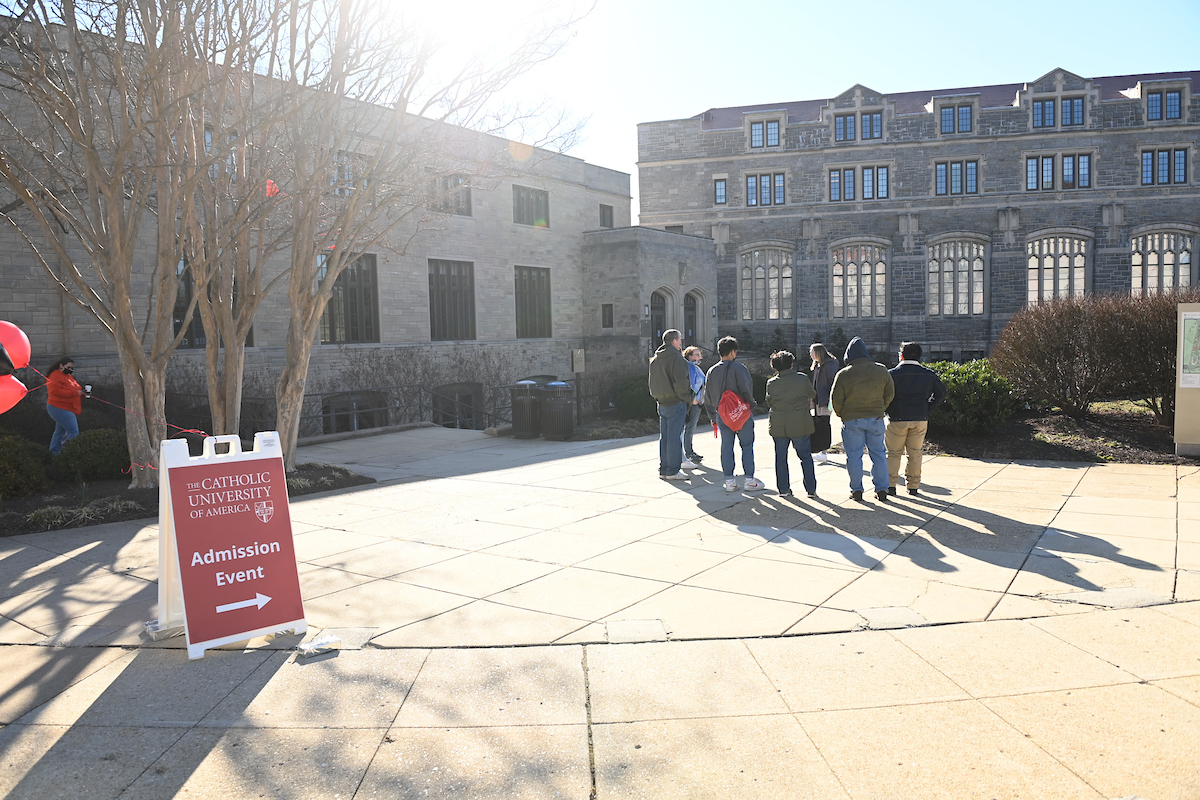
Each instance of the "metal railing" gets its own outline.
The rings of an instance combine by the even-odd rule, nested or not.
[[[486,388],[478,384],[459,384],[433,389],[418,384],[371,387],[307,394],[303,397],[298,438],[304,439],[325,435],[427,422],[446,427],[479,430],[511,424],[511,385]],[[169,422],[182,428],[205,430],[212,424],[207,394],[168,392],[166,409]],[[276,405],[274,397],[243,397],[240,435],[245,439],[251,439],[256,432],[276,427]]]

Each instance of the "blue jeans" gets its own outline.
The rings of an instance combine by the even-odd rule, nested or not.
[[[743,471],[747,477],[753,477],[755,469],[753,448],[754,440],[753,418],[748,418],[740,431],[733,431],[718,417],[721,442],[721,463],[725,479],[733,478],[735,472],[734,443],[735,439],[739,442],[741,447]]]
[[[886,491],[889,487],[889,479],[884,436],[886,428],[885,418],[875,419],[856,419],[843,422],[842,435],[850,481],[851,491],[863,492],[863,475],[862,452],[865,444],[871,459],[871,473],[874,489],[878,491]]]
[[[800,459],[803,475],[803,483],[806,492],[810,494],[815,493],[817,484],[814,464],[810,447],[810,436],[792,437],[774,437],[776,459],[775,464],[778,491],[781,495],[791,492],[789,465],[788,467],[788,450],[789,444],[794,448]]]
[[[58,455],[66,442],[78,436],[79,432],[77,415],[71,411],[59,408],[48,404],[46,408],[49,415],[54,421],[56,425],[49,447],[50,452],[54,455]]]
[[[683,452],[689,459],[694,452],[693,448],[693,439],[700,413],[700,405],[696,404],[691,404],[688,408],[686,420],[683,432]]]
[[[681,441],[687,413],[687,405],[682,402],[657,406],[660,419],[660,461],[659,472],[660,476],[676,475],[681,469],[683,454]]]

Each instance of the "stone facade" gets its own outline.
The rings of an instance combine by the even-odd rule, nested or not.
[[[1031,302],[1030,278],[1049,282],[1034,289],[1035,299],[1075,292],[1130,292],[1136,274],[1148,292],[1164,285],[1148,261],[1173,259],[1172,282],[1198,282],[1194,238],[1200,231],[1200,179],[1195,166],[1200,125],[1200,71],[1085,79],[1060,68],[1030,83],[884,95],[857,85],[835,98],[774,105],[711,109],[692,118],[639,124],[639,181],[642,225],[713,238],[716,246],[717,332],[739,334],[747,328],[759,342],[778,335],[802,347],[815,340],[862,336],[880,359],[893,354],[900,340],[919,340],[936,357],[967,358],[985,354],[1013,314]],[[861,261],[871,262],[869,278],[858,270]]]

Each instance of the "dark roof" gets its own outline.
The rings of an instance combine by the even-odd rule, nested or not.
[[[982,108],[994,108],[1012,106],[1018,92],[1026,88],[1028,83],[1007,84],[884,94],[887,99],[894,104],[897,114],[923,113],[933,98],[960,95],[979,95]],[[787,109],[787,124],[811,123],[820,121],[820,111],[835,98],[710,109],[691,118],[702,120],[702,130],[742,128],[744,114]],[[1200,72],[1173,72],[1091,78],[1093,86],[1100,90],[1102,100],[1122,99],[1122,92],[1132,89],[1140,82],[1176,80],[1191,80],[1194,86],[1200,84]]]

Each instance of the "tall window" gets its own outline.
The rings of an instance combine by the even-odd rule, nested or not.
[[[1074,98],[1063,98],[1061,102],[1062,110],[1061,118],[1063,126],[1082,126],[1084,123],[1084,100],[1081,96]]]
[[[539,227],[549,227],[549,192],[521,186],[513,185],[513,219],[514,223]]]
[[[885,199],[889,198],[889,167],[883,165],[862,167],[861,199],[866,200]],[[830,201],[852,201],[858,199],[857,168],[831,170],[829,179]]]
[[[982,243],[968,240],[957,240],[938,243],[929,247],[927,298],[929,316],[979,315],[984,313],[985,248]]]
[[[716,179],[714,182],[714,204],[726,204],[726,179]]]
[[[862,113],[862,137],[864,140],[871,139],[879,139],[883,137],[882,120],[882,112]]]
[[[856,139],[856,117],[853,113],[846,115],[839,115],[835,117],[835,141],[852,141]]]
[[[1162,92],[1152,92],[1147,95],[1147,120],[1158,121],[1163,119],[1163,97]]]
[[[1093,188],[1092,153],[1074,154],[1031,156],[1026,158],[1026,190],[1031,191],[1051,191],[1057,189],[1064,190]]]
[[[935,163],[935,191],[936,195],[959,194],[973,194],[978,193],[978,161],[967,161],[963,162]]]
[[[599,223],[601,228],[614,228],[614,214],[612,205],[599,204]]]
[[[741,278],[741,315],[743,320],[792,319],[792,302],[793,280],[792,253],[774,248],[763,248],[742,253],[740,266]]]
[[[1186,288],[1192,285],[1192,253],[1193,241],[1191,235],[1172,231],[1160,231],[1137,236],[1131,238],[1131,294],[1136,295],[1169,292],[1176,288]]]
[[[653,332],[652,342],[656,345],[662,341],[662,336],[667,328],[666,315],[666,299],[664,295],[658,292],[653,292],[651,296],[650,309],[651,328]]]
[[[1028,275],[1028,305],[1033,305],[1063,297],[1081,297],[1085,293],[1088,240],[1072,236],[1049,236],[1030,241],[1027,245]]]
[[[760,148],[764,146],[764,122],[751,122],[751,147],[756,148]]]
[[[973,125],[973,106],[968,105],[960,106],[943,106],[940,111],[940,132],[944,134],[963,133],[971,132]]]
[[[832,254],[832,292],[833,318],[866,318],[887,316],[887,270],[885,249],[876,245],[857,244],[833,249]]]
[[[1055,111],[1056,101],[1052,99],[1048,100],[1036,100],[1032,102],[1033,120],[1033,128],[1051,127],[1055,127]]]
[[[432,185],[431,209],[438,212],[462,216],[472,216],[472,204],[471,191],[468,185],[466,176],[460,175],[450,175],[435,178]]]
[[[1166,119],[1181,119],[1181,90],[1174,90],[1165,92],[1166,102]]]
[[[696,344],[699,318],[697,297],[693,294],[689,293],[684,300],[684,330],[682,331],[685,345],[691,345]]]
[[[454,261],[430,259],[429,263],[430,324],[432,341],[471,340],[476,339],[475,298],[473,263]]]
[[[746,205],[755,206],[783,205],[785,201],[785,176],[782,172],[773,174],[753,175],[746,176]]]
[[[1181,148],[1170,150],[1142,151],[1142,174],[1141,181],[1142,185],[1187,184],[1187,150]]]
[[[1175,120],[1181,119],[1182,95],[1181,90],[1153,91],[1146,95],[1146,119],[1150,121]]]
[[[181,259],[177,267],[180,284],[177,292],[175,305],[173,313],[173,329],[176,336],[183,329],[187,311],[194,294],[194,283],[190,270],[186,269],[185,261]],[[179,345],[180,349],[204,348],[207,341],[199,310],[193,310],[193,315],[184,336]]]
[[[614,304],[601,304],[601,328],[610,329],[614,327]]]
[[[766,121],[766,145],[770,147],[779,146],[779,121]]]
[[[364,254],[348,265],[336,279],[331,296],[321,321],[320,334],[322,343],[352,343],[381,341],[379,337],[376,262],[376,255]],[[320,263],[317,279],[321,281],[325,276],[328,257],[318,256]]]
[[[516,332],[517,338],[547,338],[552,337],[550,272],[548,268],[517,266],[515,270],[515,298]]]

